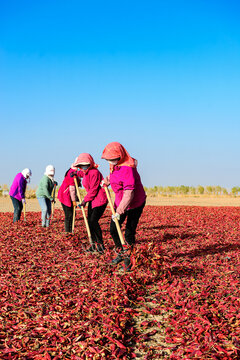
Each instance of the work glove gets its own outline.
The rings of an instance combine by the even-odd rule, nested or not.
[[[77,171],[73,172],[70,174],[70,177],[74,177],[77,176]]]
[[[83,200],[80,205],[83,207],[87,206],[86,205],[86,202]]]
[[[86,202],[84,200],[81,202],[82,203],[78,205],[79,208],[84,207],[86,206]]]
[[[119,222],[120,218],[120,214],[119,214],[116,212],[113,216],[112,214],[112,219],[115,223],[115,219],[117,219]]]
[[[22,200],[22,204],[26,204],[26,201],[24,197]]]
[[[103,179],[100,184],[101,187],[107,187],[107,185],[104,181],[104,179]]]
[[[56,181],[54,181],[54,186],[58,186],[58,182]]]
[[[74,201],[72,202],[74,207],[78,206],[77,205],[76,201]]]

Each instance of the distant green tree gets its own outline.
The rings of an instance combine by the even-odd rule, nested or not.
[[[202,195],[202,193],[203,195],[205,190],[203,186],[199,185],[198,185],[197,189],[197,193]]]
[[[168,186],[166,187],[164,187],[164,192],[165,194],[169,194],[170,192],[170,187]]]
[[[214,194],[215,196],[216,192],[216,187],[215,186],[211,186],[212,190],[212,194]]]
[[[179,186],[175,186],[174,189],[175,194],[178,195],[179,193],[179,188],[180,190]]]
[[[180,188],[180,193],[185,195],[188,194],[189,190],[189,186],[187,186],[181,185]]]
[[[215,191],[217,195],[220,195],[221,194],[223,189],[222,190],[221,185],[220,187],[219,185],[215,187]]]
[[[162,194],[163,192],[163,187],[162,186],[158,186],[158,190],[159,194]]]
[[[175,186],[169,186],[169,191],[171,194],[175,194],[176,193],[176,189]]]
[[[236,186],[232,188],[231,191],[234,196],[238,195],[238,194],[240,191],[240,187]]]
[[[189,187],[189,190],[190,194],[195,195],[196,193],[196,188],[194,187]]]
[[[228,195],[228,192],[226,188],[222,188],[222,192],[224,195]]]
[[[162,192],[163,195],[166,195],[166,187],[163,187]]]
[[[213,192],[213,187],[211,186],[206,186],[206,191],[208,194],[212,194]]]
[[[182,186],[156,186],[152,187],[152,188],[144,186],[144,188],[145,192],[150,196],[156,197],[157,196],[176,195],[180,194],[185,195],[189,194],[193,195],[198,194],[202,195],[203,194],[214,194],[219,195],[223,194],[225,195],[229,195],[229,193],[226,188],[222,188],[222,187],[218,185],[216,186],[207,186],[204,188],[203,186],[199,185],[197,187],[181,185]],[[231,192],[234,196],[239,195],[240,195],[240,187],[236,186],[232,188]],[[1,195],[1,191],[3,191],[3,186],[0,186],[0,197]],[[4,185],[4,188],[8,186]]]

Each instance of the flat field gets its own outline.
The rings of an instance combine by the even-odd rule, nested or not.
[[[40,225],[40,212],[27,212],[27,222],[12,223],[12,213],[0,212],[0,359],[7,360],[51,360],[70,359],[74,360],[103,359],[175,359],[240,359],[240,353],[240,289],[240,207],[152,206],[146,205],[137,230],[137,244],[131,256],[133,267],[132,272],[127,273],[118,266],[109,265],[115,255],[109,231],[110,213],[107,209],[101,220],[106,251],[104,255],[87,253],[88,240],[80,210],[77,211],[75,234],[67,237],[64,233],[63,211],[57,209],[51,227],[43,229]]]

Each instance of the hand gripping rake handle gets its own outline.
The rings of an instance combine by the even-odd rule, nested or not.
[[[124,239],[120,226],[118,219],[115,218],[115,222],[118,233],[122,246],[125,246],[126,244],[124,240]],[[115,212],[112,201],[109,190],[107,187],[108,186],[104,186],[105,191],[107,196],[110,207],[113,215],[115,215]]]
[[[88,235],[90,244],[91,245],[93,244],[92,240],[89,226],[85,212],[84,208],[83,207],[82,205],[81,208],[84,220]],[[80,203],[82,202],[80,193],[77,181],[76,176],[74,176],[74,181],[77,192],[78,200],[79,198]]]

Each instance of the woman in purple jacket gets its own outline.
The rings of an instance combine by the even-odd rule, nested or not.
[[[13,223],[14,223],[19,220],[20,220],[21,214],[23,208],[23,204],[26,203],[25,196],[26,187],[28,182],[30,182],[30,176],[32,176],[32,173],[30,169],[26,168],[25,168],[22,172],[17,174],[14,179],[12,185],[11,185],[9,194],[13,204],[14,210]]]
[[[136,168],[137,166],[137,161],[129,155],[125,148],[119,142],[112,142],[107,145],[103,151],[102,158],[108,161],[110,166],[110,175],[104,179],[104,183],[111,186],[115,194],[115,200],[114,207],[116,212],[115,217],[113,214],[110,226],[110,232],[115,244],[117,253],[118,254],[116,258],[112,260],[112,264],[118,264],[124,260],[125,265],[128,271],[131,269],[130,258],[125,256],[119,237],[115,223],[115,219],[116,217],[121,225],[127,217],[125,233],[125,239],[132,249],[136,241],[135,240],[136,229],[146,201],[146,195],[138,172]]]
[[[98,165],[94,161],[91,155],[87,153],[82,153],[77,157],[75,161],[72,165],[73,168],[78,169],[77,174],[78,176],[83,178],[82,183],[83,187],[86,189],[87,193],[80,205],[84,207],[88,202],[88,222],[92,238],[93,244],[88,250],[88,251],[92,252],[96,251],[100,253],[104,253],[104,247],[101,228],[99,224],[99,220],[103,214],[106,208],[108,200],[104,189],[99,185],[103,179],[101,172],[97,169]]]

